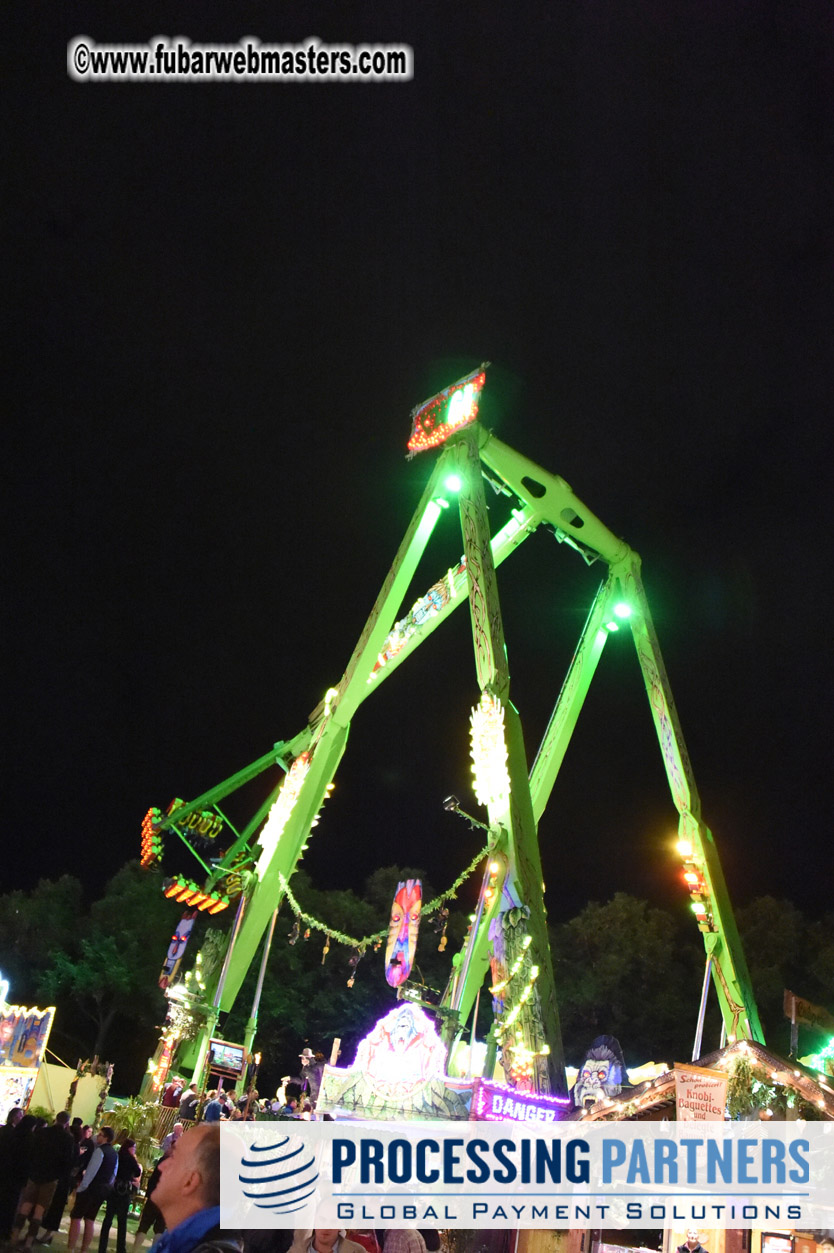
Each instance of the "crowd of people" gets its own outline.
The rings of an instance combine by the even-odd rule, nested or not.
[[[131,1204],[137,1194],[142,1173],[134,1139],[125,1136],[117,1146],[113,1127],[102,1126],[96,1134],[61,1110],[51,1124],[14,1107],[0,1131],[0,1250],[32,1250],[35,1244],[50,1245],[70,1204],[67,1253],[87,1253],[94,1238],[96,1220],[101,1218],[97,1253],[106,1253],[112,1225],[116,1224],[118,1253],[127,1253],[127,1219]],[[148,1178],[145,1203],[132,1246],[138,1250],[151,1227],[158,1238],[154,1253],[240,1253],[243,1245],[238,1238],[222,1239],[218,1230],[208,1242],[204,1239],[219,1223],[219,1129],[204,1121],[185,1133],[181,1123],[162,1141],[162,1155]]]
[[[161,1098],[163,1108],[177,1108],[177,1119],[186,1124],[199,1120],[213,1122],[224,1120],[252,1120],[260,1116],[296,1119],[308,1119],[312,1117],[319,1092],[325,1061],[324,1054],[305,1047],[299,1055],[300,1065],[296,1076],[285,1075],[274,1097],[262,1097],[253,1085],[240,1097],[220,1087],[209,1089],[202,1099],[194,1083],[175,1077],[164,1087]]]
[[[306,1047],[299,1056],[299,1075],[285,1076],[274,1098],[262,1098],[253,1085],[240,1097],[219,1087],[200,1094],[195,1084],[173,1079],[162,1092],[161,1104],[176,1120],[160,1142],[160,1156],[145,1182],[144,1200],[130,1253],[138,1253],[150,1231],[155,1238],[153,1253],[431,1253],[440,1246],[435,1233],[411,1231],[345,1231],[333,1230],[225,1232],[220,1231],[220,1122],[269,1117],[298,1120],[313,1116],[325,1057]],[[68,1253],[88,1253],[100,1218],[97,1253],[107,1253],[111,1229],[115,1224],[117,1253],[127,1253],[127,1221],[133,1203],[137,1200],[143,1173],[133,1138],[122,1135],[118,1141],[112,1127],[93,1128],[61,1110],[50,1124],[15,1107],[0,1130],[0,1253],[51,1244],[69,1205]]]
[[[98,1253],[105,1253],[112,1224],[116,1221],[118,1253],[126,1253],[127,1216],[132,1198],[138,1189],[142,1168],[136,1157],[136,1142],[126,1136],[116,1148],[113,1128],[103,1126],[95,1136],[92,1127],[60,1110],[52,1123],[13,1107],[0,1131],[0,1247],[32,1250],[35,1245],[51,1245],[71,1197],[68,1251],[86,1253],[92,1242],[96,1217],[103,1211]]]

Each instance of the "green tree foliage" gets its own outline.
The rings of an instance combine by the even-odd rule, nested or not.
[[[56,952],[69,951],[83,927],[83,890],[80,880],[66,874],[57,880],[42,879],[30,893],[15,890],[0,897],[0,968],[10,984],[11,996],[15,1003],[32,1004],[38,997],[42,974],[49,967]]]
[[[159,876],[142,870],[136,861],[126,864],[107,884],[104,895],[86,913],[80,906],[80,893],[60,879],[48,892],[42,883],[32,895],[40,909],[45,897],[64,905],[70,897],[76,906],[71,920],[59,916],[47,924],[53,943],[34,968],[37,994],[42,1002],[55,1002],[58,1008],[54,1033],[55,1044],[63,1042],[71,1054],[112,1058],[119,1051],[118,1036],[126,1033],[135,1039],[140,1026],[145,1052],[153,1050],[154,1026],[164,1018],[165,1002],[156,982],[175,920],[160,888]]]
[[[109,882],[103,896],[86,909],[80,882],[71,876],[41,881],[31,893],[13,891],[0,897],[0,964],[17,1002],[58,1005],[50,1048],[70,1061],[97,1053],[116,1063],[116,1091],[135,1092],[166,1010],[156,980],[181,908],[163,897],[159,875],[130,862]],[[620,892],[605,904],[593,903],[551,933],[559,1008],[568,1062],[579,1064],[586,1047],[598,1033],[619,1037],[629,1064],[690,1057],[704,969],[704,952],[689,916],[679,918]],[[341,1064],[352,1061],[357,1043],[378,1017],[396,1004],[396,993],[384,979],[384,940],[376,951],[369,947],[355,968],[350,961],[357,953],[333,941],[325,955],[325,936],[314,928],[307,939],[287,904],[278,917],[261,1000],[256,1046],[263,1054],[259,1089],[273,1092],[283,1074],[298,1072],[298,1054],[305,1045],[329,1055],[334,1037],[342,1040]],[[793,905],[765,896],[738,911],[739,926],[770,1045],[787,1053],[788,1025],[782,1015],[782,991],[785,986],[834,1012],[834,918],[811,923]],[[369,878],[362,893],[318,890],[303,871],[293,876],[293,891],[303,911],[334,929],[358,937],[386,930],[396,884],[404,878],[422,878],[425,901],[435,894],[419,868],[382,867]],[[468,925],[464,911],[451,902],[447,947],[440,953],[433,918],[423,918],[412,981],[442,991]],[[242,1041],[258,974],[258,960],[252,965],[233,1011],[220,1026],[227,1039]],[[704,1037],[704,1051],[718,1046],[720,1021],[712,994]],[[230,919],[200,918],[185,963],[193,961],[206,926],[228,927]],[[485,990],[480,999],[479,1035],[488,1030],[490,999]],[[799,1051],[809,1051],[818,1042],[809,1031]]]
[[[620,1040],[628,1064],[690,1057],[697,1016],[704,959],[697,952],[697,941],[679,933],[674,919],[670,915],[624,893],[618,893],[606,904],[592,902],[575,918],[557,928],[551,935],[557,993],[567,1058],[578,1066],[586,1048],[598,1034],[612,1034]]]
[[[831,916],[819,922],[811,922],[790,902],[764,895],[737,911],[737,918],[766,1037],[771,1047],[787,1056],[791,1028],[783,1009],[783,995],[786,988],[834,1013],[834,920]],[[812,1051],[814,1046],[823,1042],[822,1034],[804,1026],[801,1031],[809,1033],[799,1052]]]

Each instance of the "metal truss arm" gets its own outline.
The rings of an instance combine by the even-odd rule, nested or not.
[[[479,433],[481,458],[503,481],[521,501],[534,510],[540,520],[550,524],[576,547],[590,551],[612,564],[625,560],[630,552],[629,546],[610,531],[573,492],[569,485],[561,477],[550,473],[481,428],[475,428]]]

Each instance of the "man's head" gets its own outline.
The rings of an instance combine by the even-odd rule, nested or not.
[[[181,1134],[172,1147],[172,1152],[159,1164],[159,1178],[151,1198],[161,1211],[169,1229],[201,1210],[219,1205],[220,1199],[220,1133],[218,1125],[202,1123]]]
[[[320,1253],[330,1253],[340,1235],[340,1229],[315,1229],[313,1235],[314,1248]]]
[[[70,1119],[69,1113],[65,1110],[60,1110],[55,1117],[55,1125],[65,1128],[68,1126]]]
[[[115,1133],[113,1128],[109,1126],[102,1126],[97,1134],[97,1138],[100,1144],[112,1144],[115,1137]]]
[[[182,1122],[174,1122],[172,1129],[172,1133],[175,1140],[179,1139],[183,1133],[184,1129]]]

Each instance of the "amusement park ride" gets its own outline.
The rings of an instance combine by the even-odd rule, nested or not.
[[[238,773],[190,802],[173,801],[167,812],[150,809],[143,826],[142,864],[157,864],[165,830],[178,834],[208,874],[202,886],[181,876],[165,881],[165,893],[195,911],[235,910],[223,959],[187,1004],[201,1025],[189,1058],[180,1056],[179,1069],[192,1064],[199,1083],[220,1013],[231,1008],[265,933],[269,930],[334,778],[356,710],[461,603],[469,601],[480,700],[472,715],[472,752],[475,794],[487,810],[487,850],[478,907],[440,1004],[425,1007],[441,1019],[442,1037],[450,1052],[466,1026],[488,972],[495,1016],[489,1035],[485,1076],[489,1078],[499,1049],[508,1084],[542,1095],[566,1096],[567,1086],[554,978],[548,942],[537,830],[609,634],[630,628],[679,821],[679,852],[696,922],[706,946],[705,998],[711,976],[728,1039],[764,1041],[761,1026],[714,839],[702,819],[700,802],[642,583],[640,556],[604,526],[563,481],[501,442],[476,421],[486,365],[426,401],[414,411],[409,454],[439,450],[432,474],[342,678],[314,710],[307,726]],[[541,526],[591,565],[599,562],[604,572],[532,768],[528,770],[519,715],[510,700],[510,680],[495,569]],[[216,806],[225,797],[276,763],[287,773],[221,857],[207,864],[193,846],[192,834],[215,835],[227,821]],[[401,618],[396,617],[437,521],[457,497],[464,554]],[[508,522],[490,536],[484,486],[485,479],[513,505]],[[419,1001],[419,986],[405,983],[398,994]],[[250,1052],[256,1027],[253,1010],[243,1047]]]

